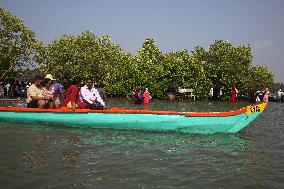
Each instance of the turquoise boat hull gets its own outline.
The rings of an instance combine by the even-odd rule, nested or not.
[[[142,111],[136,110],[128,111],[124,109],[113,111],[89,111],[71,112],[70,110],[61,112],[62,111],[53,111],[53,112],[37,110],[33,111],[29,111],[25,109],[18,108],[17,110],[11,110],[7,108],[0,108],[0,121],[4,121],[22,123],[35,123],[57,125],[85,128],[107,128],[132,130],[155,131],[169,131],[193,133],[211,134],[216,133],[236,133],[245,127],[259,115],[261,114],[265,107],[265,103],[257,106],[259,111],[249,111],[253,106],[241,109],[237,111],[225,112],[173,112],[159,111]]]

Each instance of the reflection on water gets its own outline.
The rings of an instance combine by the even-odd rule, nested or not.
[[[283,188],[284,165],[283,158],[284,154],[283,117],[271,118],[275,115],[283,115],[283,104],[270,104],[269,109],[251,125],[237,134],[221,134],[207,135],[166,132],[152,132],[130,131],[107,129],[83,129],[60,126],[36,125],[38,124],[29,125],[0,122],[0,188],[110,188]],[[198,106],[203,112],[206,108],[206,102],[201,102],[194,107],[192,102],[188,103],[178,103],[172,106],[171,109],[182,108],[190,112]],[[219,104],[213,103],[211,108],[217,111],[232,108],[224,103]],[[160,108],[158,103],[153,103],[151,109]],[[130,108],[140,108],[133,105],[129,104]],[[124,107],[128,107],[128,103],[124,103]],[[113,107],[117,104],[114,100]]]

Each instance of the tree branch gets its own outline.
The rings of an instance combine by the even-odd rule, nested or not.
[[[12,70],[12,68],[16,65],[17,61],[13,61],[15,62],[11,63],[10,67],[4,72],[0,78],[0,80],[2,80],[8,72]]]

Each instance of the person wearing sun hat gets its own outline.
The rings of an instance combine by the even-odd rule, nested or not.
[[[48,74],[44,77],[49,79],[53,81],[57,80],[53,78],[52,74]]]
[[[60,83],[51,75],[53,74],[48,74],[44,77],[50,79],[53,83],[51,87],[51,89],[53,93],[53,99],[55,103],[55,107],[58,108],[59,108],[60,103],[64,101],[64,99],[62,87]]]

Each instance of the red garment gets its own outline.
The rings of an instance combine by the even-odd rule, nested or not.
[[[143,101],[144,99],[144,104],[149,104],[150,100],[150,93],[147,91],[145,91],[144,93],[144,97]]]
[[[236,102],[236,97],[237,93],[235,89],[234,88],[231,92],[231,104],[235,104]]]
[[[66,91],[65,95],[66,95],[64,102],[62,105],[64,107],[66,107],[69,102],[72,101],[70,102],[75,102],[80,108],[81,109],[87,108],[85,103],[80,101],[79,96],[79,89],[77,85],[71,85]]]

